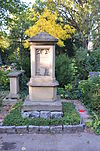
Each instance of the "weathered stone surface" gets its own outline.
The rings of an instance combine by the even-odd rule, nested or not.
[[[19,76],[24,72],[22,71],[18,71],[14,70],[16,71],[10,73],[7,75],[10,79],[10,92],[8,96],[7,95],[5,99],[4,97],[3,104],[4,105],[13,105],[20,101],[20,98],[18,93],[19,91]]]
[[[0,133],[4,133],[13,134],[15,133],[15,126],[0,126]]]
[[[23,111],[28,111],[26,112],[35,111],[41,111],[39,110],[44,111],[54,111],[61,112],[62,110],[62,105],[61,100],[60,102],[58,97],[58,100],[54,101],[54,102],[51,100],[52,101],[48,100],[50,101],[45,101],[45,102],[40,100],[36,101],[33,100],[32,102],[29,97],[28,95],[23,105]],[[47,91],[47,90],[48,89],[44,90]],[[42,92],[41,95],[43,94]],[[40,96],[40,93],[39,94]]]
[[[27,133],[28,133],[28,131],[27,126],[16,126],[15,130],[16,128],[16,133],[20,134]]]
[[[22,111],[22,113],[21,113],[23,118],[29,118],[27,117],[38,118],[43,118],[47,119],[52,118],[62,118],[63,113],[62,112],[58,112],[44,111],[39,111],[41,112],[37,111],[33,111],[27,112]]]
[[[14,105],[19,101],[16,99],[11,99],[6,97],[6,98],[3,99],[3,104],[2,102],[3,106],[9,106],[7,105],[11,106]]]
[[[39,129],[39,133],[46,134],[46,133],[50,133],[50,127],[48,126],[40,126]]]
[[[58,125],[60,126],[50,126],[50,132],[53,133],[62,133],[62,125]]]
[[[23,118],[28,118],[31,114],[31,112],[25,112],[21,111],[23,112],[21,113]]]
[[[63,114],[62,112],[51,112],[51,118],[62,118]]]
[[[44,119],[50,118],[50,111],[40,111],[40,118],[46,118]]]
[[[72,125],[63,125],[63,129],[64,133],[72,133]]]
[[[73,126],[72,127],[72,131],[73,133],[78,132],[82,132],[83,130],[83,126],[79,125],[75,125]]]
[[[15,134],[15,126],[6,126],[5,129],[6,129],[6,133],[11,134]]]
[[[31,52],[30,51],[31,55],[31,76],[30,80],[27,85],[28,85],[29,89],[29,97],[27,97],[23,105],[23,110],[26,111],[56,111],[61,112],[62,110],[62,105],[60,99],[58,99],[57,92],[57,86],[60,84],[56,81],[55,74],[55,44],[56,44],[58,40],[54,37],[45,32],[42,32],[29,39]],[[42,114],[40,113],[42,118],[48,118],[49,114]]]
[[[8,74],[6,75],[9,77],[17,77],[21,75],[23,72],[24,74],[24,69],[23,71],[19,71],[15,70],[16,71],[11,72]]]
[[[59,40],[57,39],[46,32],[42,32],[38,34],[37,35],[30,38],[29,41],[30,42],[46,42],[44,43],[49,42],[57,42]]]
[[[39,131],[39,126],[35,126],[31,125],[28,127],[28,132],[31,133],[38,133]]]
[[[6,128],[5,127],[7,126],[0,126],[0,133],[6,133]]]
[[[78,130],[78,132],[83,132],[85,128],[85,124],[79,124],[81,125],[77,126]]]
[[[25,126],[15,126],[17,127],[13,126],[0,126],[0,133],[5,133],[12,134],[16,133],[20,134],[29,133],[39,133],[43,134],[50,133],[50,132],[55,134],[56,133],[70,133],[83,132],[85,128],[85,124],[81,124],[79,125],[65,125],[61,126],[63,125],[55,126],[38,126],[30,125],[29,127]]]
[[[85,127],[85,124],[82,124],[78,125],[67,125],[69,126],[65,125],[63,127],[63,131],[66,133],[72,133],[79,132],[83,132]]]
[[[39,118],[40,113],[37,111],[32,111],[30,115],[30,117],[35,118]]]

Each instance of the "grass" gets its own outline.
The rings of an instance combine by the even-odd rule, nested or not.
[[[41,125],[45,126],[52,125],[63,125],[61,124],[70,125],[75,125],[80,123],[80,116],[78,112],[77,112],[73,103],[63,103],[63,112],[64,114],[62,119],[47,119],[37,118],[31,119],[33,118],[27,118],[23,119],[21,115],[21,111],[23,103],[21,102],[19,103],[18,103],[13,107],[11,111],[5,118],[3,122],[3,126],[4,125],[8,126],[11,125],[9,126],[14,125],[16,126],[21,125],[19,126],[24,125],[36,125],[41,126]]]

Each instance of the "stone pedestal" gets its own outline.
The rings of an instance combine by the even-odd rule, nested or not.
[[[58,100],[57,91],[57,86],[59,85],[55,78],[55,45],[58,40],[47,33],[45,32],[43,32],[29,39],[29,40],[31,47],[31,77],[29,82],[28,83],[29,91],[29,95],[26,99],[23,105],[23,112],[44,111],[48,111],[52,112],[53,111],[62,112],[62,105],[59,97],[59,99]]]
[[[4,97],[3,104],[4,105],[12,105],[16,103],[17,101],[18,103],[19,97],[18,93],[19,91],[19,76],[24,72],[22,71],[14,71],[12,72],[7,75],[10,79],[10,92],[8,96],[7,95],[5,99]]]
[[[56,111],[61,112],[62,111],[62,107],[61,102],[59,96],[56,97],[58,98],[54,101],[43,101],[39,100],[37,101],[33,101],[29,99],[29,97],[28,95],[23,106],[23,111],[26,111],[24,112],[29,111],[51,111],[55,112],[53,111],[58,112]]]

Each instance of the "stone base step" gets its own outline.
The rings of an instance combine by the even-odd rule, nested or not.
[[[28,111],[26,112],[33,111],[55,111],[62,112],[62,104],[60,100],[59,95],[56,101],[46,101],[48,102],[44,101],[46,102],[40,101],[32,101],[28,98],[30,97],[28,96],[25,101],[23,105],[23,110],[24,112]]]
[[[23,118],[41,118],[48,119],[52,119],[57,118],[55,119],[59,118],[58,119],[62,118],[63,114],[63,112],[58,112],[44,111],[36,111],[24,112],[23,109],[21,113]]]

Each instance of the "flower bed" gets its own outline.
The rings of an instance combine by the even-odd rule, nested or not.
[[[21,111],[23,103],[24,102],[19,102],[21,103],[17,103],[12,109],[8,115],[4,118],[3,125],[8,126],[13,126],[13,125],[17,126],[21,125],[20,126],[28,125],[26,126],[32,125],[39,126],[43,126],[58,125],[76,125],[80,124],[80,119],[81,119],[79,114],[75,108],[74,104],[72,103],[63,103],[63,118],[61,119],[50,119],[34,118],[35,119],[27,118],[23,119],[21,115]]]

